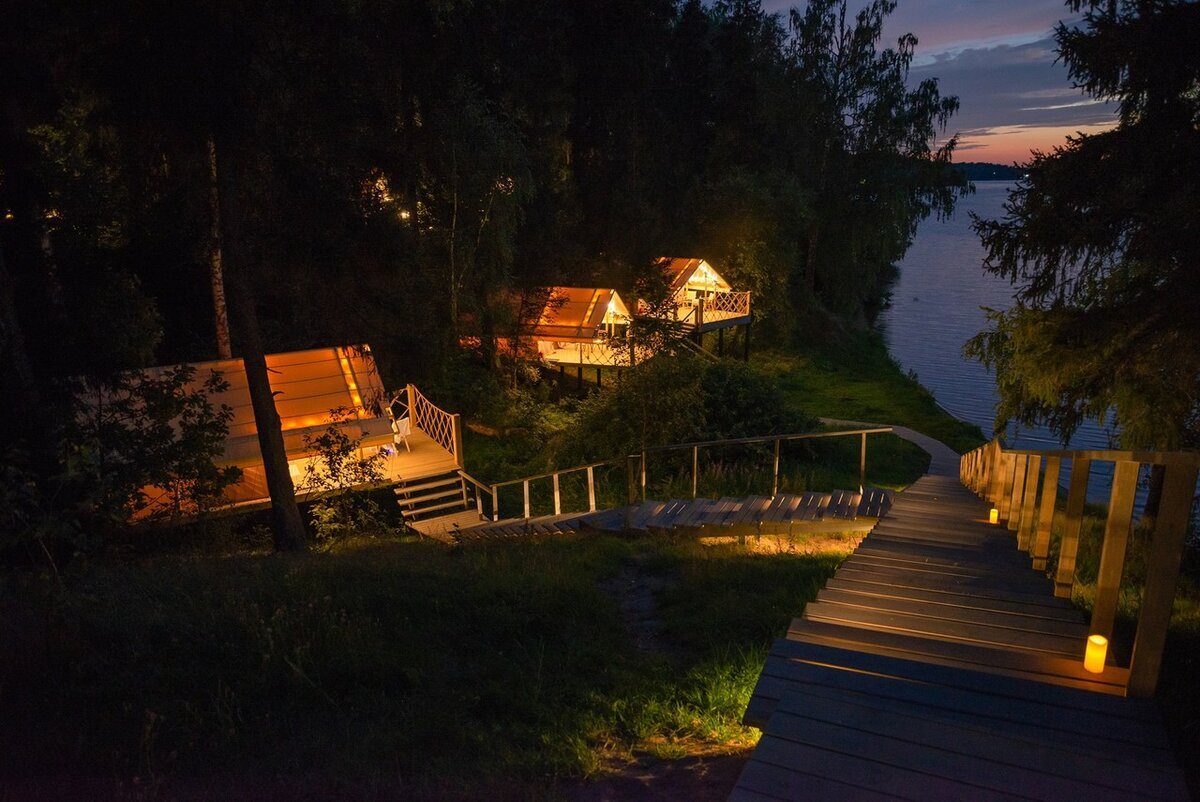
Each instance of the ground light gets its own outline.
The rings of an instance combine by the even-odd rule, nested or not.
[[[1102,673],[1104,669],[1108,644],[1108,640],[1104,636],[1093,634],[1088,637],[1084,661],[1084,669],[1092,673]]]
[[[989,514],[989,523],[993,524],[997,524],[999,521],[999,513],[997,507],[991,507]]]

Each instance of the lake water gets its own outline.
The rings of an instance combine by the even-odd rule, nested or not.
[[[920,382],[932,392],[940,405],[958,418],[979,425],[986,436],[992,436],[997,393],[993,374],[981,364],[962,355],[963,344],[987,325],[983,308],[1006,309],[1013,305],[1011,284],[981,269],[985,251],[970,227],[970,211],[986,218],[1000,218],[1011,182],[977,182],[975,193],[960,200],[954,216],[943,221],[931,217],[921,223],[913,243],[901,265],[891,307],[881,314],[880,325],[891,353],[903,370],[915,372]],[[1005,442],[1020,447],[1044,449],[1062,448],[1060,439],[1044,428],[1010,428]],[[1075,434],[1068,445],[1077,449],[1102,449],[1112,447],[1112,432],[1090,421]],[[1106,498],[1111,477],[1111,466],[1098,464],[1089,485],[1089,497]]]

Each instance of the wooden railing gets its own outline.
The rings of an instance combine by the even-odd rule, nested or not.
[[[585,471],[588,500],[588,511],[597,511],[596,468],[624,464],[628,503],[632,504],[645,499],[648,455],[683,450],[691,450],[692,498],[697,498],[700,472],[700,454],[702,449],[743,445],[774,444],[772,496],[779,493],[780,456],[782,443],[794,441],[856,436],[860,438],[860,492],[865,481],[868,434],[891,433],[891,427],[873,428],[831,432],[816,432],[716,440],[652,447],[623,459],[600,461],[493,484],[488,486],[467,477],[479,487],[489,490],[492,504],[492,520],[499,520],[499,493],[505,488],[521,486],[523,494],[523,517],[530,518],[532,509],[531,490],[538,482],[549,480],[553,495],[554,515],[563,514],[561,483],[563,476]]]
[[[606,460],[502,482],[491,485],[490,491],[493,503],[492,517],[494,521],[499,519],[498,503],[500,489],[521,485],[523,492],[523,517],[527,519],[531,517],[531,486],[536,482],[549,479],[552,486],[554,515],[561,515],[563,511],[561,485],[561,477],[575,473],[586,472],[588,512],[597,511],[597,502],[595,468],[599,467],[618,464],[620,460]]]
[[[724,317],[741,317],[750,315],[750,291],[743,292],[733,291],[722,292],[717,291],[705,300],[704,311],[706,315],[712,314]]]
[[[815,432],[728,439],[652,447],[627,457],[628,492],[629,504],[635,503],[640,492],[641,499],[645,501],[649,454],[685,450],[691,450],[691,459],[692,498],[697,496],[700,471],[700,449],[741,445],[748,445],[772,443],[774,447],[772,497],[779,493],[779,483],[781,446],[784,442],[853,436],[861,437],[859,467],[860,493],[865,485],[867,446],[867,435],[893,432],[891,427],[871,428],[829,432]]]
[[[1001,521],[1015,534],[1019,548],[1029,551],[1034,569],[1048,570],[1051,527],[1058,502],[1060,473],[1065,466],[1071,470],[1065,506],[1065,519],[1054,576],[1056,596],[1069,598],[1072,594],[1090,472],[1093,462],[1112,462],[1114,470],[1089,633],[1111,638],[1115,621],[1141,466],[1160,466],[1164,469],[1162,490],[1147,557],[1145,583],[1128,677],[1127,692],[1134,696],[1152,696],[1156,686],[1194,499],[1200,455],[1192,452],[1076,451],[1036,451],[1004,448],[994,441],[962,456],[959,475],[964,484],[993,504]]]
[[[448,413],[436,406],[413,385],[407,384],[407,398],[410,419],[414,427],[419,429],[453,456],[458,467],[463,467],[463,459],[461,417],[457,414]]]

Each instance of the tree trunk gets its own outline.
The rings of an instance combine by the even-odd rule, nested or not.
[[[223,359],[232,359],[232,352],[225,295],[225,286],[222,261],[222,248],[220,204],[216,146],[211,134],[207,141],[207,151],[210,181],[209,186],[210,223],[209,242],[210,282],[213,300],[215,329],[218,358]]]
[[[241,220],[237,192],[237,183],[229,150],[224,148],[218,171],[223,209],[221,215],[226,274],[242,359],[244,364],[268,490],[271,500],[275,546],[277,550],[299,550],[307,547],[308,540],[299,511],[291,478],[279,418],[270,384],[251,285],[246,275],[247,266],[239,237]]]

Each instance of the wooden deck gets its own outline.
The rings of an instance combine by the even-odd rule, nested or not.
[[[1052,582],[1032,569],[1008,529],[986,523],[987,507],[950,475],[927,475],[897,497],[890,511],[771,650],[744,720],[764,732],[732,795],[732,800],[869,799],[1187,799],[1188,795],[1153,701],[1124,698],[1125,670],[1111,666],[1098,676],[1081,669],[1087,627],[1079,611],[1054,595]]]
[[[457,464],[454,455],[418,428],[414,428],[408,439],[408,444],[411,450],[406,450],[402,444],[393,449],[393,453],[388,456],[383,466],[385,479],[388,484],[403,480],[410,480],[439,474],[455,470]]]

